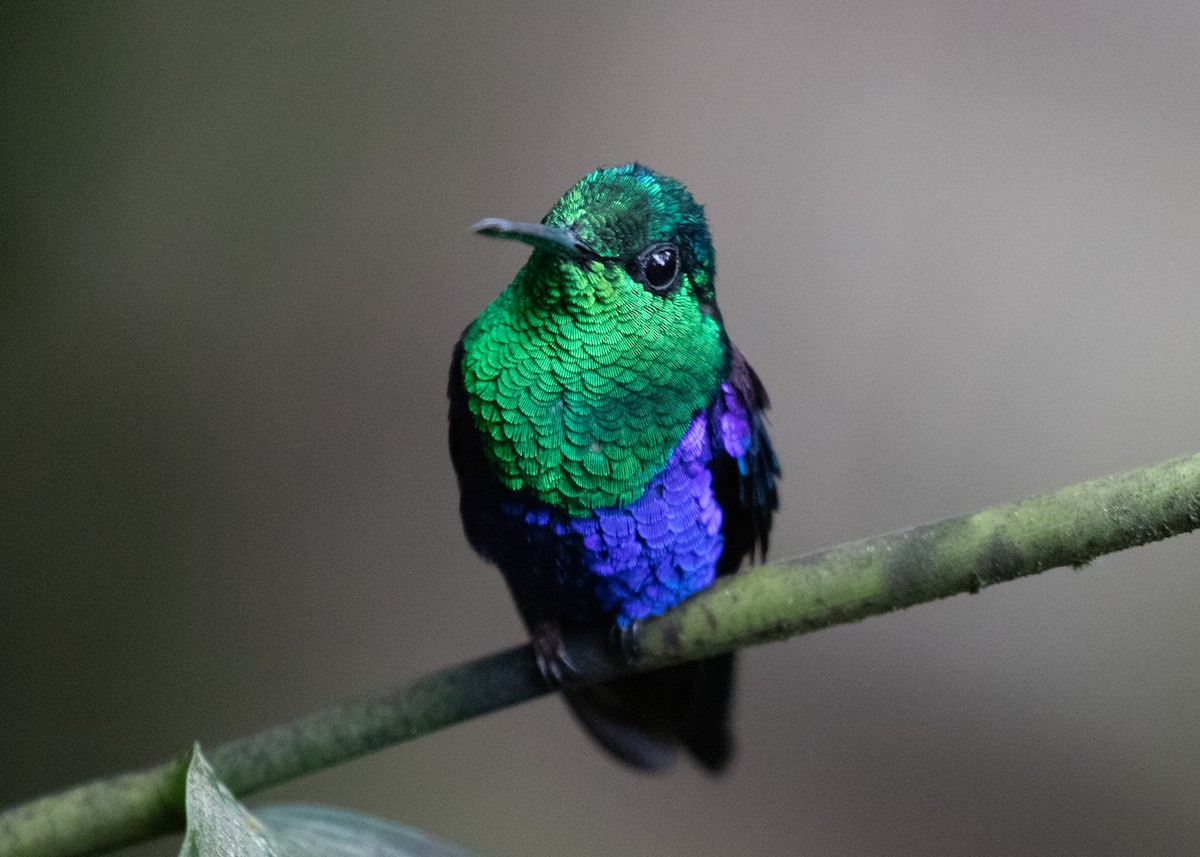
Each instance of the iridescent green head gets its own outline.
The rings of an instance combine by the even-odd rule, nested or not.
[[[701,208],[681,183],[636,164],[594,171],[570,189],[538,225],[490,218],[475,225],[481,234],[524,241],[535,251],[507,290],[483,312],[464,336],[463,378],[470,407],[495,474],[510,488],[531,490],[544,500],[579,515],[598,507],[631,503],[664,463],[698,411],[713,401],[726,368],[727,347],[715,303],[713,249]]]
[[[626,166],[596,169],[567,192],[539,224],[516,223],[491,217],[476,224],[474,230],[489,236],[519,240],[556,257],[558,261],[588,271],[597,262],[607,269],[622,268],[631,280],[629,286],[639,285],[660,295],[686,285],[700,304],[713,307],[714,252],[702,208],[680,182],[635,163]]]

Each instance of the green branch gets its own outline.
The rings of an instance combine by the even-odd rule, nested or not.
[[[1081,566],[1099,556],[1200,528],[1200,458],[1197,454],[961,517],[848,544],[797,560],[757,567],[717,583],[670,612],[642,624],[626,663],[600,634],[567,640],[567,656],[587,682],[693,659],[853,621],[1061,566]],[[380,748],[548,693],[527,644],[435,673],[380,697],[331,709],[215,748],[210,755],[215,772],[236,794],[243,795],[353,759]],[[31,802],[0,813],[0,857],[61,857],[96,852],[182,829],[185,756],[147,771],[101,780]]]

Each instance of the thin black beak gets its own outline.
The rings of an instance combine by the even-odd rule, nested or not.
[[[533,247],[560,255],[567,255],[575,257],[595,256],[594,252],[586,245],[572,229],[533,223],[517,222],[499,218],[486,218],[473,225],[472,230],[484,236],[520,241]]]

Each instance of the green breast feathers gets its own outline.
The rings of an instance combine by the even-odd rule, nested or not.
[[[598,507],[625,505],[640,496],[649,480],[662,468],[698,411],[713,401],[725,366],[725,346],[718,323],[681,289],[665,298],[630,285],[622,274],[598,263],[580,268],[539,252],[464,334],[463,380],[475,425],[481,433],[484,452],[497,478],[510,489],[528,489],[542,500],[579,517]]]

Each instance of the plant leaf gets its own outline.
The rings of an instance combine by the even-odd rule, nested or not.
[[[260,818],[279,840],[303,849],[293,853],[326,857],[445,857],[477,857],[474,853],[429,836],[422,831],[373,816],[329,807],[309,805],[276,805],[263,808],[259,813]]]
[[[248,811],[219,779],[198,746],[194,745],[186,779],[186,832],[179,857],[476,857],[470,852],[433,838],[418,830],[368,815],[326,807],[306,805],[282,805],[265,807],[255,816]]]
[[[186,778],[185,806],[186,810],[186,829],[180,857],[285,857],[292,852],[278,848],[272,835],[232,794],[218,778],[196,743],[193,748]]]

